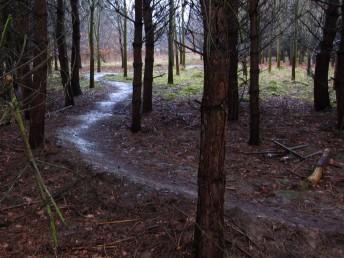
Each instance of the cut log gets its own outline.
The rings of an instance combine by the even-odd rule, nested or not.
[[[316,167],[311,175],[307,178],[311,183],[315,185],[318,184],[323,174],[330,162],[330,149],[328,148],[326,148],[323,153],[321,157],[318,161]]]

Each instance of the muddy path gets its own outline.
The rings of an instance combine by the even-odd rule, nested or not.
[[[196,176],[187,181],[182,177],[175,176],[167,177],[154,171],[141,171],[134,168],[127,162],[123,162],[114,156],[112,146],[117,143],[112,140],[114,132],[108,125],[112,123],[120,122],[121,118],[125,115],[123,110],[130,105],[130,99],[132,88],[131,83],[109,81],[105,79],[106,73],[98,73],[95,78],[109,87],[109,91],[101,101],[91,104],[88,109],[80,114],[70,114],[65,118],[67,126],[57,129],[57,137],[62,147],[71,148],[80,154],[83,160],[97,171],[110,173],[136,184],[143,185],[156,190],[178,194],[196,200],[197,194]],[[273,248],[282,252],[285,241],[277,244],[265,239],[272,239],[276,241],[287,236],[297,234],[297,238],[288,241],[294,243],[290,246],[298,246],[308,250],[311,255],[330,248],[333,255],[321,255],[317,257],[334,257],[340,254],[344,254],[344,210],[336,207],[328,207],[323,209],[317,214],[285,209],[275,204],[254,201],[241,201],[239,197],[227,190],[226,197],[226,215],[236,222],[250,237],[258,242],[262,242],[265,248]],[[340,239],[339,243],[332,238]]]

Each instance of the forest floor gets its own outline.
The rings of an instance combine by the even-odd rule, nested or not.
[[[58,252],[59,256],[98,257],[189,257],[191,253],[195,206],[200,127],[200,111],[199,102],[201,97],[202,69],[196,65],[183,72],[174,85],[165,85],[163,75],[155,80],[154,112],[143,115],[143,131],[133,135],[128,129],[130,122],[130,91],[125,89],[131,86],[120,75],[100,74],[94,91],[84,89],[84,94],[78,98],[76,107],[60,111],[63,98],[59,89],[51,88],[47,124],[48,140],[45,149],[36,153],[46,182],[57,200],[68,222],[68,226],[58,225],[60,239]],[[336,161],[344,162],[343,134],[335,129],[335,112],[314,113],[308,97],[310,87],[305,79],[295,84],[286,78],[276,78],[282,74],[275,71],[269,75],[263,72],[262,97],[262,144],[258,147],[248,146],[248,109],[247,96],[243,93],[239,121],[230,123],[227,137],[225,170],[227,175],[226,194],[226,247],[233,257],[310,257],[314,254],[318,257],[335,257],[344,247],[344,173],[343,168],[329,167],[318,186],[309,185],[305,179],[312,171],[319,155],[301,161],[285,153],[273,158],[273,151],[266,154],[254,153],[270,150],[282,150],[271,141],[276,139],[289,146],[308,145],[297,152],[304,155],[330,148]],[[0,180],[0,257],[40,256],[52,254],[46,218],[39,201],[31,171],[27,167],[20,141],[13,125],[1,127]],[[14,189],[4,198],[6,192],[14,181]]]

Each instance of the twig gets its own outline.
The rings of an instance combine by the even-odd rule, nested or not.
[[[131,222],[135,222],[139,220],[137,219],[126,219],[128,220],[124,220],[108,221],[98,222],[95,224],[100,225],[104,225],[115,224],[119,224]]]
[[[273,140],[273,142],[282,148],[286,150],[295,156],[303,160],[305,159],[304,157],[293,150],[285,145],[281,143],[276,140]]]

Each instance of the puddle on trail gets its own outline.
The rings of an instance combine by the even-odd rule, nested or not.
[[[59,130],[58,134],[58,138],[62,141],[66,141],[73,144],[78,150],[84,154],[96,154],[96,156],[102,156],[101,153],[96,153],[96,142],[92,142],[84,137],[83,136],[90,127],[95,124],[99,121],[107,118],[113,116],[112,113],[115,105],[123,101],[129,97],[132,92],[132,88],[130,83],[107,81],[105,82],[113,87],[113,91],[109,94],[108,98],[103,101],[94,102],[96,105],[89,111],[85,114],[70,117],[77,122],[75,126],[68,126],[63,128]],[[98,73],[94,76],[96,81],[105,81],[103,78],[108,74],[113,74],[111,73]]]

